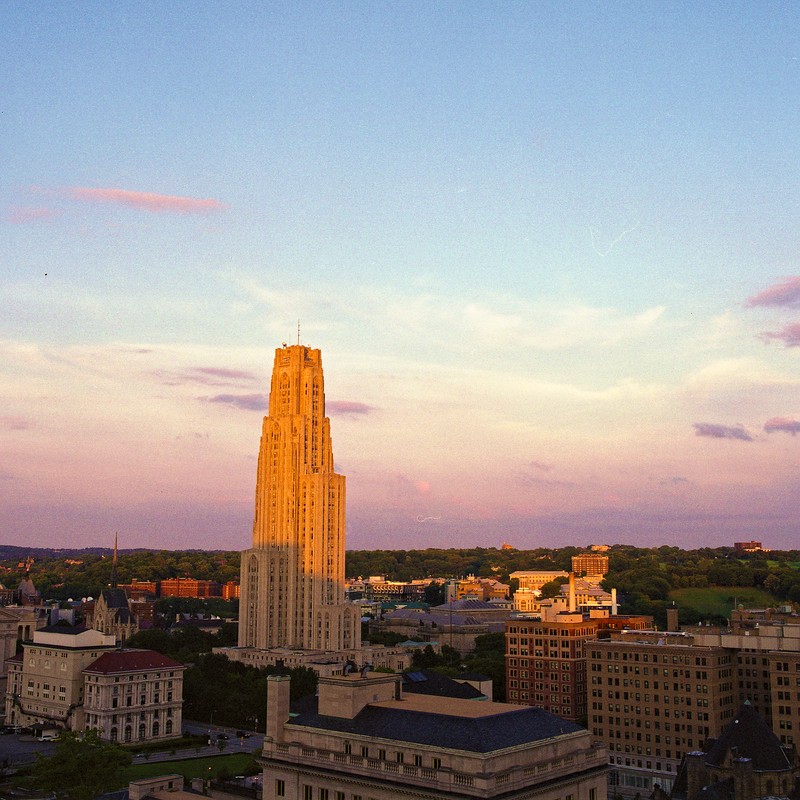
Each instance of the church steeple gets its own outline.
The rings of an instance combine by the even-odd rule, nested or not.
[[[110,586],[112,589],[116,589],[118,584],[117,565],[118,567],[118,532],[115,532],[114,552],[113,556],[111,578]]]

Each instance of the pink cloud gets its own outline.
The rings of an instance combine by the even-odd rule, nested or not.
[[[258,379],[253,373],[246,371],[229,369],[208,367],[210,368],[196,368],[195,371],[205,375],[227,379],[256,380]]]
[[[791,276],[781,283],[776,284],[761,292],[747,299],[745,303],[745,307],[768,306],[779,306],[800,307],[800,276]]]
[[[224,386],[234,384],[251,383],[259,379],[255,374],[245,371],[212,367],[204,368],[200,367],[187,370],[181,373],[173,373],[162,370],[155,370],[150,373],[167,385],[174,386],[188,384],[199,384],[211,386]]]
[[[0,416],[0,429],[9,430],[26,430],[32,427],[31,421],[21,416]]]
[[[268,402],[267,396],[262,394],[248,394],[244,395],[226,394],[222,394],[211,397],[201,398],[207,402],[219,404],[229,405],[242,410],[262,410],[266,413]]]
[[[352,401],[331,401],[326,403],[326,413],[331,416],[354,415],[358,415],[367,414],[375,409],[373,407],[360,402]]]
[[[63,212],[59,209],[44,207],[24,207],[12,206],[8,211],[6,215],[6,221],[15,224],[29,224],[39,222],[49,222],[61,216]]]
[[[775,432],[785,432],[789,433],[793,436],[800,432],[800,421],[788,418],[776,417],[766,421],[764,425],[764,431],[768,433]]]
[[[169,212],[188,214],[207,213],[220,211],[226,209],[226,205],[214,199],[204,199],[133,191],[116,188],[102,188],[70,187],[65,190],[67,195],[76,200],[116,205],[130,206],[156,213]]]
[[[767,343],[773,340],[778,340],[783,342],[785,347],[793,347],[800,346],[800,323],[794,323],[786,326],[781,331],[765,332],[760,334],[760,338]]]
[[[724,439],[733,439],[743,441],[753,441],[752,436],[741,426],[728,426],[712,423],[694,423],[695,432],[697,436]]]

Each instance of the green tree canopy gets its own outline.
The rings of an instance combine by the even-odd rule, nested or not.
[[[54,754],[47,757],[40,756],[32,769],[32,783],[34,788],[45,791],[66,792],[70,800],[93,800],[98,794],[121,788],[124,782],[120,771],[131,763],[131,756],[118,745],[100,740],[96,730],[88,730],[82,738],[70,730],[63,732],[57,741]]]

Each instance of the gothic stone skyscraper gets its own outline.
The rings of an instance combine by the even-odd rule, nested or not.
[[[263,421],[257,471],[252,548],[242,552],[239,646],[266,649],[280,647],[322,650],[341,650],[360,646],[360,618],[358,608],[344,600],[345,517],[345,477],[335,473],[329,420],[326,416],[321,351],[298,345],[277,349],[273,368],[268,415]]]

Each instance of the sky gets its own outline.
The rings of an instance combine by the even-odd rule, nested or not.
[[[336,469],[347,476],[348,549],[612,544],[718,546],[753,538],[774,549],[798,548],[800,519],[800,13],[784,2],[330,2],[62,2],[1,4],[0,10],[0,543],[36,546],[110,546],[118,530],[121,547],[244,549],[251,543],[256,461],[275,347],[299,341],[322,351]]]

